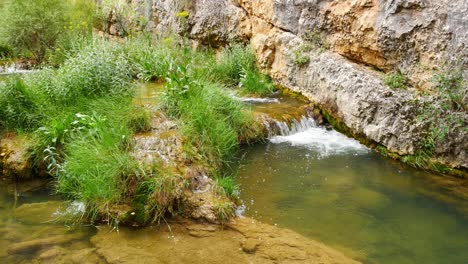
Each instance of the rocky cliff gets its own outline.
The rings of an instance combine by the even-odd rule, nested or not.
[[[216,47],[225,45],[232,41],[249,41],[255,51],[259,64],[277,83],[294,91],[302,93],[315,103],[326,115],[343,123],[355,136],[368,139],[371,144],[386,148],[395,157],[406,157],[405,160],[420,166],[427,164],[439,164],[458,169],[457,175],[465,175],[468,167],[467,96],[466,82],[458,81],[458,105],[447,110],[443,103],[443,96],[437,92],[434,76],[443,76],[450,84],[453,80],[443,75],[457,71],[462,79],[466,79],[468,75],[468,2],[463,0],[450,1],[406,0],[207,0],[181,1],[158,0],[134,0],[133,4],[148,20],[147,30],[158,32],[178,32],[198,43]],[[383,79],[396,72],[404,79],[405,89],[390,88]]]

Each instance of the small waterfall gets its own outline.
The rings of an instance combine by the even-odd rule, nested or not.
[[[0,64],[0,75],[20,74],[22,74],[32,72],[32,70],[25,70],[22,65],[19,65],[15,63],[11,63],[13,64],[9,64],[2,66]]]
[[[316,127],[316,123],[314,119],[310,117],[304,115],[299,119],[294,119],[289,122],[285,121],[282,121],[274,119],[264,120],[264,124],[268,131],[269,138],[276,136],[287,136],[305,131],[310,128]]]
[[[289,122],[276,120],[265,120],[264,122],[269,134],[269,141],[274,144],[287,143],[292,146],[303,147],[308,149],[315,153],[317,157],[322,158],[332,155],[345,154],[363,154],[368,153],[369,149],[365,146],[361,144],[356,140],[348,137],[332,129],[327,129],[326,127],[317,125],[314,119],[308,116],[303,116],[299,119],[296,119]]]

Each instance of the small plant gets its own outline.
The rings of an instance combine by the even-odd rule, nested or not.
[[[393,89],[405,89],[407,85],[407,78],[400,72],[396,72],[385,76],[384,80],[384,84],[388,86]]]
[[[424,122],[427,126],[427,131],[422,139],[419,151],[413,156],[406,157],[407,161],[414,164],[418,167],[429,168],[440,171],[440,168],[436,167],[430,161],[436,150],[437,144],[445,139],[453,129],[467,127],[462,115],[466,112],[466,91],[463,87],[463,78],[460,72],[455,70],[448,73],[440,73],[435,75],[434,79],[437,92],[432,101],[428,101],[420,104],[418,108],[419,112],[416,118],[417,122]]]
[[[319,31],[316,28],[315,30],[306,32],[302,38],[316,48],[320,49],[320,51],[328,50],[330,47],[326,40],[325,41],[325,36]]]
[[[306,42],[303,43],[293,50],[293,63],[299,66],[302,66],[310,62],[310,56],[309,52],[313,49],[313,46],[310,44]]]
[[[218,219],[221,223],[225,223],[229,221],[235,214],[234,212],[235,210],[233,203],[229,201],[223,201],[219,200],[214,206],[213,209]]]
[[[467,89],[464,89],[464,81],[462,71],[458,70],[454,70],[449,72],[439,73],[434,76],[435,86],[439,96],[446,104],[451,110],[458,111],[468,111],[468,98]]]
[[[229,198],[234,200],[239,198],[239,196],[240,192],[239,187],[236,183],[233,177],[226,176],[228,177],[221,177],[216,180],[217,185],[221,188],[222,192]]]
[[[275,89],[274,85],[269,77],[261,73],[257,70],[243,69],[241,74],[239,83],[239,87],[241,87],[245,93],[250,94],[265,96],[273,92]]]

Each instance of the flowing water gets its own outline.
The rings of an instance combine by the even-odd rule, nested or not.
[[[246,207],[246,214],[264,222],[288,228],[332,246],[366,263],[468,263],[468,201],[466,197],[466,183],[417,170],[378,155],[358,142],[326,127],[315,125],[313,119],[303,118],[289,125],[280,121],[280,135],[270,137],[269,142],[245,149],[238,167],[238,180],[241,185],[241,197]],[[453,188],[443,188],[447,185]]]
[[[468,263],[468,203],[466,182],[414,169],[392,160],[382,157],[354,140],[326,127],[316,125],[313,119],[303,115],[298,109],[306,103],[302,100],[278,94],[270,100],[259,100],[251,98],[240,98],[257,112],[267,114],[278,119],[268,125],[275,127],[268,142],[243,149],[237,169],[238,180],[241,185],[241,197],[246,207],[245,214],[267,223],[290,229],[334,247],[365,263]],[[0,263],[30,263],[31,259],[61,259],[64,264],[81,257],[102,259],[92,253],[94,245],[89,242],[97,230],[92,227],[72,228],[58,217],[68,211],[81,211],[80,204],[64,205],[60,198],[52,194],[50,184],[45,186],[43,181],[13,184],[0,181]],[[160,90],[160,85],[151,84],[140,86],[134,104],[148,105]],[[138,244],[145,243],[149,234],[125,229]]]

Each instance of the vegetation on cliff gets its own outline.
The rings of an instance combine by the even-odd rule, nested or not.
[[[45,1],[34,7],[30,17],[24,21],[13,11],[25,4],[21,1],[7,4],[6,12],[15,13],[17,27],[9,27],[1,33],[10,36],[5,44],[17,47],[10,55],[31,58],[47,66],[36,72],[23,76],[13,76],[0,83],[0,129],[5,132],[12,131],[29,135],[34,143],[30,151],[31,159],[37,168],[45,168],[55,179],[57,192],[71,199],[85,202],[90,220],[109,217],[113,207],[124,204],[133,206],[133,212],[145,211],[137,222],[144,223],[157,220],[166,214],[173,203],[165,200],[178,198],[171,193],[181,189],[171,185],[178,184],[185,188],[186,181],[171,180],[179,177],[159,167],[159,161],[155,161],[152,168],[143,167],[131,154],[133,146],[133,135],[147,128],[151,118],[146,109],[131,103],[135,90],[134,80],[166,82],[160,107],[163,111],[178,122],[183,136],[184,150],[192,162],[209,168],[223,195],[234,200],[237,188],[231,178],[223,176],[222,170],[231,160],[241,142],[247,142],[258,134],[253,118],[247,109],[233,97],[227,88],[235,89],[238,93],[266,94],[274,90],[271,81],[257,69],[253,53],[245,46],[237,44],[223,50],[219,58],[210,50],[189,48],[173,36],[157,37],[141,34],[116,42],[92,36],[88,31],[78,34],[59,15],[63,15],[68,4],[51,0],[49,13],[45,13],[46,19],[53,19],[55,24],[42,34],[51,36],[47,41],[33,41],[35,31],[25,34],[22,39],[13,39],[15,32],[32,23],[41,23],[38,19],[40,11],[49,2]],[[224,219],[232,215],[233,205],[221,202],[215,205],[218,217]],[[53,33],[64,25],[65,33],[57,34]],[[38,46],[27,46],[31,42]],[[159,188],[160,195],[154,195]]]

